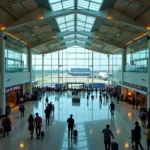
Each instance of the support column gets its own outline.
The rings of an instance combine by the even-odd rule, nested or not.
[[[93,70],[94,70],[93,66],[94,62],[93,57],[93,50],[92,53],[92,89],[93,87]]]
[[[110,58],[109,60],[110,56],[111,55],[107,55],[108,57],[108,86],[110,86],[110,81],[109,77],[110,71]]]
[[[122,50],[122,67],[121,71],[122,75],[121,88],[121,94],[123,94],[123,90],[124,80],[124,75],[126,63],[126,48],[125,48],[123,49]]]
[[[148,79],[148,87],[147,100],[147,111],[150,107],[150,31],[148,34],[149,39],[148,37],[148,75],[147,73],[148,77],[147,76]]]
[[[32,95],[32,49],[28,47],[27,50],[28,48],[28,64],[30,76],[29,79],[30,77],[30,95]]]
[[[0,31],[0,57],[1,55],[0,62],[0,108],[1,112],[0,112],[1,114],[0,115],[5,115],[5,108],[6,104],[5,95],[5,81],[6,83],[5,78],[5,41],[4,39],[5,33],[4,31]]]
[[[44,55],[42,55],[42,87],[44,87]]]
[[[58,86],[60,89],[60,51],[58,51]]]

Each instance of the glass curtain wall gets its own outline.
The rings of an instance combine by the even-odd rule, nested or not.
[[[127,47],[127,58],[126,71],[139,72],[147,72],[148,56],[148,44],[147,40],[145,40],[140,42],[137,44],[136,42],[136,45],[132,45]]]
[[[27,63],[27,55],[21,52],[13,51],[15,50],[5,49],[5,53],[6,67],[6,72],[14,72],[23,71],[27,71],[27,65],[26,67]]]
[[[82,83],[89,84],[93,82],[94,83],[103,83],[107,84],[108,83],[107,78],[99,75],[102,73],[107,74],[106,76],[108,77],[112,75],[113,73],[117,71],[118,66],[120,66],[122,61],[121,60],[121,55],[110,55],[109,59],[110,65],[108,74],[108,57],[107,54],[97,53],[99,52],[93,52],[93,62],[92,59],[92,51],[83,48],[77,47],[73,47],[66,49],[51,53],[44,56],[44,85],[46,86],[50,86],[55,87],[59,82],[60,84],[71,83],[75,86],[80,84],[76,84],[78,83]],[[35,76],[37,82],[38,80],[38,85],[42,87],[42,55],[33,55],[33,65],[35,69],[36,77]],[[93,69],[93,73],[92,75],[92,71]],[[113,59],[114,61],[111,60]]]

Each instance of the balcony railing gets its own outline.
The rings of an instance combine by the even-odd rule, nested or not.
[[[5,68],[5,72],[7,73],[20,72],[28,72],[28,66],[24,66],[12,65],[6,65]]]
[[[125,66],[125,72],[142,72],[147,73],[148,71],[148,66],[147,65],[144,65],[140,66]]]

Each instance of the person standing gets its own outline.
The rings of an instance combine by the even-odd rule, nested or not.
[[[74,122],[73,115],[71,113],[70,118],[67,119],[68,127],[68,138],[70,138],[70,131],[71,133],[71,137],[72,139],[73,128],[75,127]]]
[[[49,111],[48,105],[45,110],[45,115],[46,121],[46,125],[49,125],[50,113],[50,109]]]
[[[141,117],[140,116],[142,123],[142,127],[146,128],[146,121],[147,117],[146,119],[146,114],[145,110],[143,110],[140,115]]]
[[[36,133],[37,139],[40,137],[41,130],[42,122],[42,118],[37,114],[39,113],[36,113],[35,122]]]
[[[110,108],[111,116],[113,116],[114,115],[115,105],[113,102],[114,101],[112,101],[109,108]]]
[[[4,130],[3,134],[5,138],[5,136],[6,132],[8,136],[9,134],[9,133],[11,130],[11,122],[8,116],[6,115],[8,114],[6,114],[2,121],[1,126],[2,126]]]
[[[109,129],[110,127],[111,126],[107,124],[105,129],[102,130],[102,132],[104,135],[104,140],[105,150],[110,150],[111,140],[111,136],[114,140],[115,139],[113,134],[111,130]]]
[[[19,106],[19,109],[21,113],[21,117],[25,117],[24,116],[25,107],[23,102],[21,102]]]
[[[135,123],[134,133],[135,135],[135,149],[138,150],[138,144],[140,146],[141,150],[144,150],[141,144],[141,126],[140,128],[139,123],[137,120]]]
[[[31,113],[28,119],[28,125],[29,123],[28,130],[30,131],[31,139],[33,138],[34,130],[34,123],[35,121]]]

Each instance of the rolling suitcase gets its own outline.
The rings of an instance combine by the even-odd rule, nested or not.
[[[78,134],[78,132],[75,128],[74,133],[74,138],[77,138]]]
[[[45,134],[42,126],[41,131],[41,138],[44,138]]]
[[[41,131],[41,138],[44,138],[44,131]]]
[[[111,150],[118,150],[118,143],[114,142],[112,142],[111,145]]]

